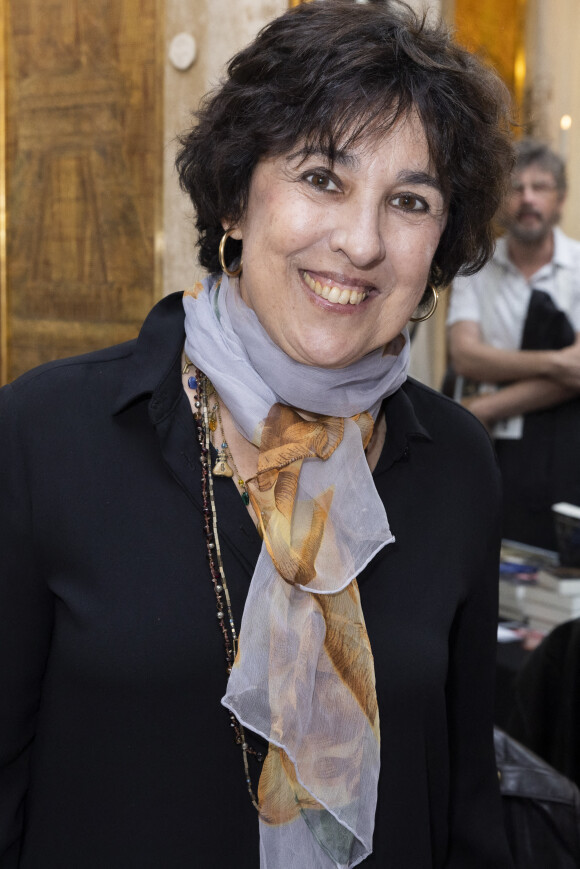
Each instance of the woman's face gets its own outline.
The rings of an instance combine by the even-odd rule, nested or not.
[[[232,237],[243,240],[243,270],[240,280],[241,297],[252,308],[272,340],[294,360],[307,364],[332,368],[346,367],[396,337],[411,317],[425,290],[431,263],[446,221],[447,211],[441,187],[431,165],[424,130],[416,115],[411,114],[382,138],[369,139],[347,151],[339,151],[333,165],[322,152],[304,157],[299,145],[293,153],[262,160],[253,173],[245,217],[233,228]]]

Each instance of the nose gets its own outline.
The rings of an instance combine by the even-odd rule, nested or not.
[[[335,252],[342,251],[352,264],[359,268],[367,268],[381,261],[385,256],[386,251],[380,209],[371,203],[354,202],[349,207],[345,204],[341,210],[340,216],[336,216],[337,222],[331,231],[329,241],[331,250]]]
[[[537,197],[534,189],[531,184],[522,184],[520,190],[520,196],[521,202],[527,204],[531,204],[535,203]]]

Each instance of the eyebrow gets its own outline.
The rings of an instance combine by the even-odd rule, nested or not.
[[[331,157],[329,151],[319,147],[313,148],[303,147],[287,155],[287,160],[290,161],[297,159],[304,160],[313,157],[320,157],[332,164],[337,163],[346,167],[355,169],[359,166],[360,162],[356,156],[343,149],[339,148],[335,148],[333,160]]]
[[[418,171],[406,171],[404,170],[397,175],[397,182],[405,184],[413,184],[429,186],[434,189],[442,195],[444,195],[443,187],[437,178],[428,172]]]

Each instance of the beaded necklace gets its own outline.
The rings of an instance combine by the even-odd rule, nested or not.
[[[214,467],[212,472],[214,476],[223,476],[232,477],[235,472],[243,503],[246,507],[250,504],[250,498],[246,484],[239,472],[232,454],[225,438],[224,429],[221,414],[220,401],[216,394],[216,410],[222,441],[221,447],[218,453],[218,459]],[[233,468],[233,472],[228,463],[228,456]]]
[[[193,365],[186,356],[183,371],[188,377],[187,383],[190,390],[195,393],[194,405],[195,409],[194,418],[200,450],[203,515],[204,530],[210,573],[215,593],[217,609],[216,616],[223,637],[226,661],[226,669],[229,676],[234,664],[238,643],[238,637],[233,617],[230,596],[225,575],[218,532],[218,525],[213,483],[213,475],[210,471],[211,439],[216,426],[210,424],[210,416],[216,412],[216,408],[209,409],[209,397],[214,391],[207,377],[199,369],[195,368],[195,376],[188,374]],[[243,726],[232,712],[228,710],[236,744],[241,746],[246,784],[252,804],[259,812],[259,805],[252,785],[249,768],[248,756],[252,755],[258,762],[262,762],[264,756],[247,743]],[[223,427],[220,413],[219,419],[223,434]],[[225,443],[224,452],[224,462],[227,448]],[[243,483],[243,493],[247,491]],[[219,414],[219,402],[217,408]]]

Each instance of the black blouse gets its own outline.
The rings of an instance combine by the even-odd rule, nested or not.
[[[203,538],[199,455],[189,403],[181,388],[180,357],[184,337],[181,297],[175,294],[156,305],[135,342],[37,368],[0,392],[0,869],[189,869],[196,866],[258,869],[258,822],[246,790],[241,756],[220,700],[226,687],[225,660]],[[397,541],[385,547],[359,578],[363,609],[374,654],[381,725],[382,760],[373,854],[363,865],[397,869],[508,869],[511,865],[503,830],[492,742],[492,707],[498,577],[498,474],[488,438],[475,419],[457,405],[411,380],[385,402],[387,438],[374,478]],[[222,556],[238,624],[261,542],[232,481],[215,479]]]

